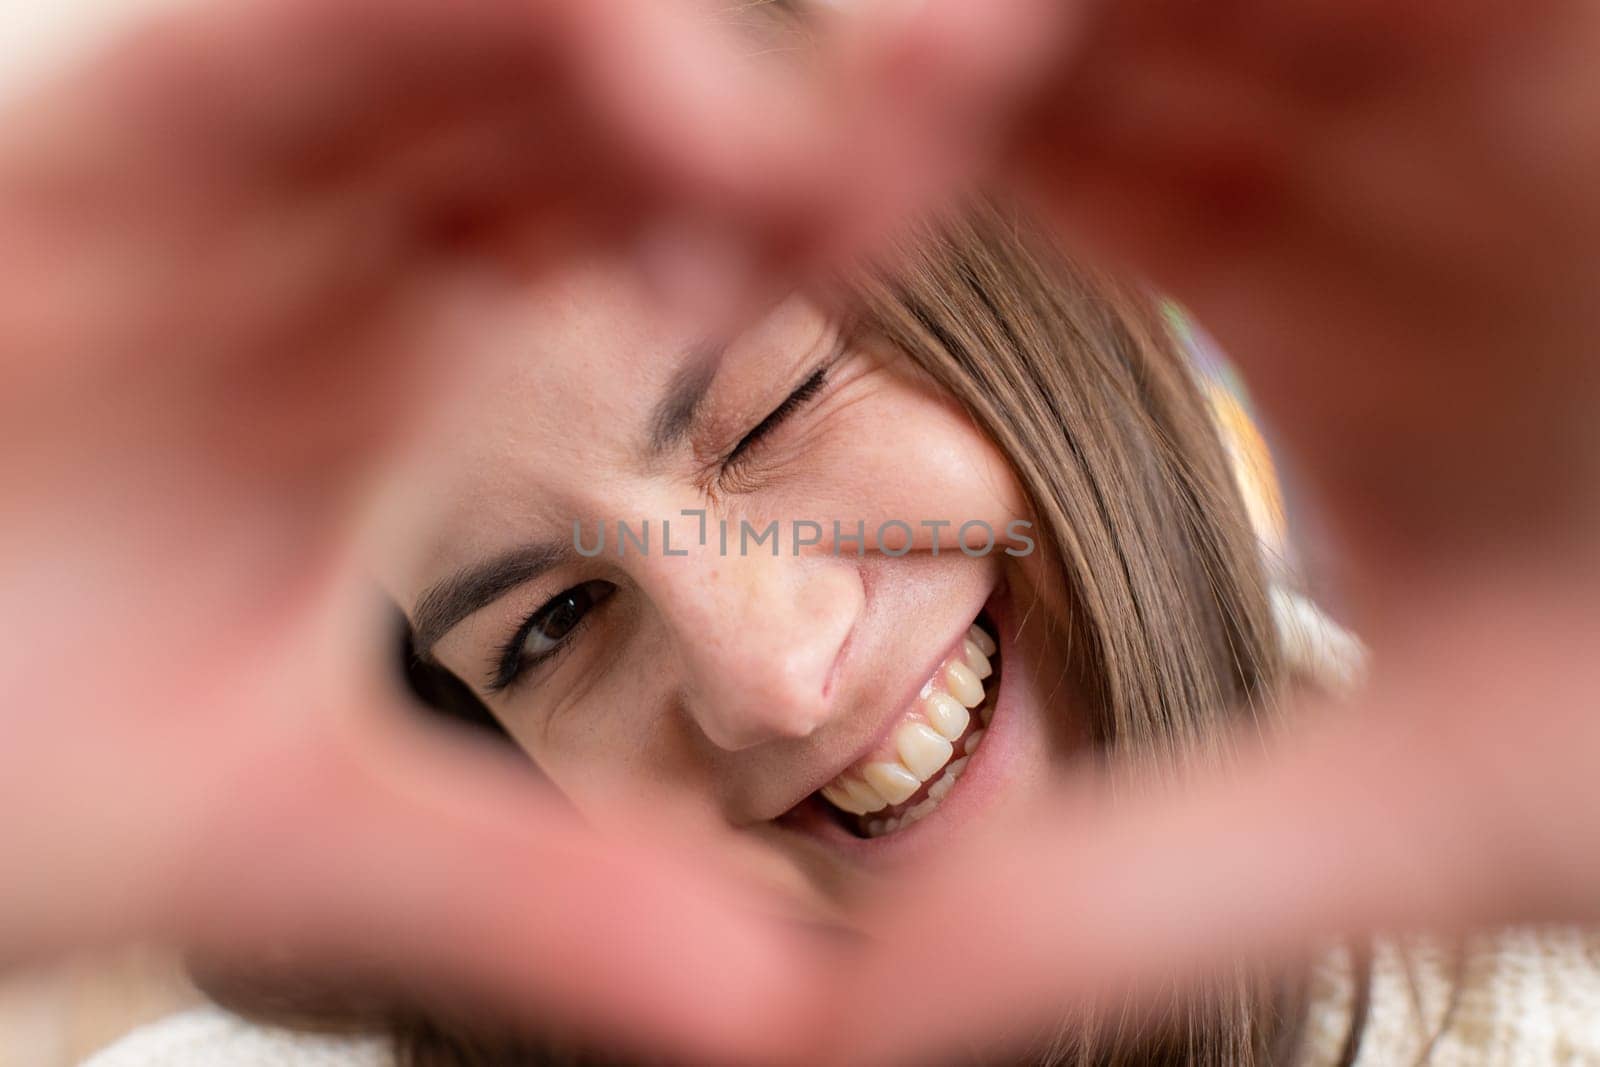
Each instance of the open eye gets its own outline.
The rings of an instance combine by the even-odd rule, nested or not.
[[[502,650],[496,674],[489,687],[491,691],[504,690],[526,670],[552,657],[584,622],[589,613],[612,595],[616,588],[611,582],[595,580],[567,589],[554,597],[529,616]]]
[[[590,609],[608,594],[611,585],[603,582],[591,582],[562,592],[534,614],[522,644],[522,652],[525,657],[534,658],[548,653],[573,631]]]

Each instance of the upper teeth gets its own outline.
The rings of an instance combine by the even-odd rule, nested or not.
[[[969,735],[960,753],[955,748],[971,724],[970,709],[984,705],[984,723],[991,712],[986,704],[983,680],[993,673],[988,657],[996,651],[995,641],[975,623],[961,642],[961,649],[944,662],[924,686],[912,709],[891,736],[892,752],[880,753],[840,775],[821,791],[827,800],[844,811],[863,815],[905,802],[930,780],[940,778],[929,789],[927,798],[897,820],[875,820],[867,826],[870,833],[882,833],[927,814],[941,800],[965,766],[983,732],[981,728]]]

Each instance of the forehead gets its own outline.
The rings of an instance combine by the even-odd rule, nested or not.
[[[609,262],[580,265],[549,276],[529,291],[524,309],[514,319],[514,336],[481,384],[457,442],[462,456],[512,458],[494,451],[494,440],[540,441],[547,456],[583,457],[592,462],[606,462],[609,450],[625,442],[632,446],[639,418],[701,335],[690,321],[673,315],[660,305],[634,270]]]
[[[543,277],[519,296],[509,320],[497,324],[491,354],[464,383],[454,419],[432,439],[410,487],[415,511],[409,548],[413,581],[397,583],[415,588],[457,561],[493,553],[574,515],[573,495],[632,468],[649,407],[698,336],[694,327],[660,307],[637,272],[621,264],[601,261],[571,266]]]
[[[419,513],[412,525],[410,577],[396,592],[412,593],[463,561],[491,557],[510,546],[570,531],[573,518],[586,513],[640,476],[655,408],[689,360],[701,362],[721,338],[708,334],[707,325],[663,307],[639,271],[618,260],[576,264],[546,276],[520,296],[510,321],[498,330],[494,356],[467,385],[457,419],[437,438],[413,487]],[[797,340],[813,336],[827,321],[812,304],[797,299],[784,302],[725,349],[717,384],[725,414],[740,419],[762,402],[767,382]]]

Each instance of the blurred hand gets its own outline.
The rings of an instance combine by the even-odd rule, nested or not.
[[[712,39],[658,3],[295,3],[222,7],[174,22],[10,117],[0,152],[0,561],[7,708],[0,718],[0,798],[7,887],[0,960],[138,933],[171,936],[242,962],[281,949],[374,975],[417,974],[491,1010],[527,1007],[685,1056],[746,1061],[793,1048],[823,992],[843,1001],[852,1053],[912,1056],[954,1033],[1001,1038],[1092,992],[1139,989],[1239,953],[1287,954],[1321,933],[1403,924],[1591,916],[1600,882],[1589,768],[1599,750],[1583,638],[1596,624],[1593,290],[1600,237],[1591,179],[1600,150],[1593,10],[1575,0],[1234,3],[1204,12],[1157,0],[1068,9],[1036,0],[930,0],[912,17],[855,38],[832,152],[786,151],[793,116]],[[819,972],[809,948],[745,882],[691,871],[660,847],[600,840],[571,824],[515,768],[402,720],[352,636],[362,611],[350,545],[382,468],[445,390],[436,329],[497,279],[593,241],[631,241],[666,211],[764,240],[807,210],[836,250],[946,192],[992,159],[1057,213],[1067,237],[1131,262],[1188,302],[1242,364],[1355,561],[1357,622],[1376,649],[1377,673],[1360,709],[1181,798],[1105,806],[1084,787],[867,921],[882,947],[853,972]],[[902,979],[954,957],[968,969],[956,997]]]
[[[980,5],[932,0],[912,14],[856,23],[847,62],[862,100],[859,128],[895,131],[888,146],[862,141],[869,194],[853,208],[856,239],[897,216],[897,205],[988,169],[1014,181],[1060,222],[1063,238],[1143,272],[1190,306],[1246,371],[1255,398],[1348,558],[1353,621],[1374,649],[1374,675],[1355,707],[1310,714],[1322,727],[1179,794],[1119,788],[1116,806],[1085,782],[1012,832],[996,831],[885,907],[874,926],[884,950],[841,999],[855,1022],[840,1043],[865,1060],[1017,1036],[1095,995],[1167,992],[1171,978],[1243,957],[1284,959],[1335,933],[1600,917],[1599,719],[1592,636],[1600,631],[1600,322],[1600,72],[1600,8],[1563,0],[1519,4],[1302,0],[1195,5],[1156,0],[1063,7],[1029,0]],[[942,990],[903,980],[961,960],[962,980]]]
[[[781,103],[755,108],[769,90],[708,27],[656,1],[444,4],[430,0],[212,4],[151,29],[7,115],[0,138],[0,469],[0,679],[0,852],[6,905],[0,917],[0,965],[132,935],[174,938],[219,963],[248,967],[286,955],[352,978],[450,989],[468,1005],[525,1018],[531,1009],[623,1044],[744,1063],[787,1035],[782,1015],[806,1003],[801,942],[755,886],[692,864],[669,843],[603,841],[582,829],[518,766],[409,720],[374,653],[386,640],[353,566],[353,545],[386,463],[406,447],[469,365],[473,350],[440,348],[454,317],[492,311],[497,288],[580,246],[646,239],[660,217],[759,218],[794,167],[758,174]]]
[[[1343,0],[1238,1],[1201,8],[1173,0],[1062,5],[1044,0],[1003,0],[981,6],[934,0],[843,27],[846,77],[854,87],[852,158],[864,172],[850,217],[883,226],[903,217],[908,198],[925,203],[980,171],[1024,187],[1060,223],[1065,240],[1135,268],[1187,303],[1245,367],[1277,435],[1289,442],[1375,588],[1444,554],[1548,544],[1552,528],[1529,529],[1528,520],[1593,524],[1600,481],[1600,439],[1591,416],[1600,388],[1592,357],[1600,325],[1591,297],[1600,281],[1600,203],[1591,180],[1600,166],[1600,13],[1578,0],[1540,0],[1514,9],[1480,0],[1396,5]]]

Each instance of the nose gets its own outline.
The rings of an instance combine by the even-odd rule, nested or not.
[[[837,662],[865,601],[859,573],[843,559],[824,556],[748,556],[695,553],[687,557],[656,557],[638,579],[666,622],[680,675],[683,703],[703,734],[717,746],[732,752],[774,740],[807,737],[827,722],[838,705],[832,684]]]

